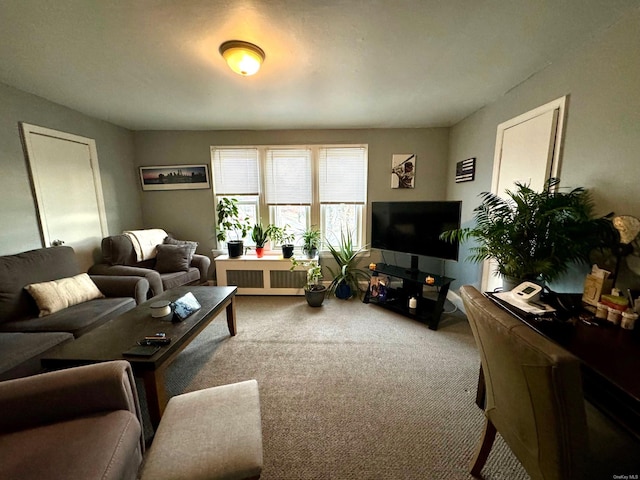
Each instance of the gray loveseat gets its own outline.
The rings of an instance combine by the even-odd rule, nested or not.
[[[138,261],[134,247],[128,235],[113,235],[102,239],[102,262],[93,265],[89,270],[89,274],[100,275],[135,276],[147,279],[149,283],[149,298],[158,295],[166,290],[184,285],[198,285],[206,282],[211,261],[209,257],[194,253],[198,243],[176,240],[169,237],[165,239],[163,255],[148,260]],[[178,249],[188,244],[191,248],[185,262]]]
[[[77,304],[43,317],[39,317],[39,309],[33,298],[25,289],[26,285],[72,277],[81,273],[73,248],[62,246],[32,250],[14,255],[0,256],[0,380],[30,375],[40,371],[40,359],[50,348],[79,336],[136,306],[136,299],[143,301],[148,295],[149,284],[146,279],[135,277],[90,276],[104,297]]]

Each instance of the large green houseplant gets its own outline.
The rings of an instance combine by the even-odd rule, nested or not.
[[[355,249],[350,232],[341,231],[341,236],[340,243],[335,246],[327,241],[327,246],[331,254],[337,265],[335,272],[331,267],[327,266],[327,268],[334,277],[329,287],[329,292],[342,299],[349,299],[362,291],[359,286],[360,281],[368,282],[370,276],[369,271],[358,267],[362,257],[366,250],[362,247]]]
[[[216,207],[218,224],[217,235],[217,240],[221,242],[225,241],[229,235],[227,243],[229,253],[229,257],[238,257],[242,255],[244,248],[244,244],[243,240],[251,229],[251,225],[249,217],[241,218],[240,212],[237,203],[237,199],[234,198],[222,197]]]
[[[518,182],[514,191],[507,190],[504,198],[489,192],[481,193],[481,204],[474,209],[475,226],[446,232],[441,237],[447,240],[457,240],[463,242],[471,239],[477,242],[471,248],[470,260],[478,263],[489,259],[495,260],[498,273],[512,283],[529,280],[547,283],[556,280],[566,272],[571,264],[588,262],[590,252],[595,249],[609,247],[615,243],[615,235],[608,215],[601,217],[594,216],[594,206],[589,192],[582,187],[563,192],[559,189],[559,178],[550,178],[541,192],[536,192],[527,185]]]

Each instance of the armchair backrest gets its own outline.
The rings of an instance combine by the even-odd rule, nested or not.
[[[588,453],[586,417],[582,390],[579,360],[562,348],[536,332],[530,327],[497,306],[472,286],[462,286],[461,293],[468,319],[480,353],[486,388],[486,415],[533,479],[555,479],[562,480],[582,478],[583,464]]]

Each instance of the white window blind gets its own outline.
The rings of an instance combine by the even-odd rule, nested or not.
[[[212,150],[212,156],[214,184],[214,191],[216,195],[259,195],[259,187],[258,150],[255,148],[248,148],[244,149],[238,148],[216,148]]]
[[[268,149],[266,153],[265,172],[265,201],[271,205],[312,205],[311,151],[305,147],[298,149]]]
[[[319,198],[321,203],[329,203],[364,204],[366,200],[367,154],[365,147],[322,147],[319,151]]]

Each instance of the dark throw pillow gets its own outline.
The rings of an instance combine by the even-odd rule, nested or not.
[[[199,242],[178,240],[168,236],[164,239],[163,243],[167,245],[177,245],[182,246],[187,245],[190,247],[189,260],[189,266],[191,263],[191,261]]]
[[[192,254],[192,247],[188,245],[173,245],[161,244],[157,246],[157,252],[155,269],[160,273],[169,273],[181,271],[188,271],[190,266]]]

